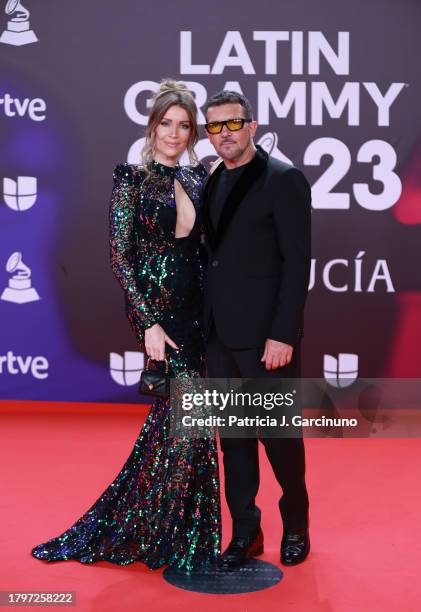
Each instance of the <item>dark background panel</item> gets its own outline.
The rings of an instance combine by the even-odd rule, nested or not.
[[[30,210],[17,214],[0,201],[0,292],[11,278],[4,266],[11,253],[19,250],[32,272],[32,282],[43,299],[29,304],[18,305],[0,301],[0,355],[43,356],[49,360],[49,378],[40,381],[29,374],[11,374],[4,363],[0,379],[0,398],[114,401],[136,400],[135,386],[120,386],[110,378],[109,354],[138,350],[124,313],[123,295],[109,268],[108,207],[114,165],[126,160],[131,145],[145,133],[143,128],[128,117],[123,106],[127,90],[137,82],[172,76],[201,84],[209,95],[222,88],[227,81],[238,81],[257,111],[259,82],[271,81],[282,100],[292,81],[306,83],[307,125],[294,125],[293,113],[281,119],[271,112],[269,125],[259,125],[257,140],[269,132],[278,136],[278,148],[303,170],[312,185],[333,161],[324,155],[319,166],[304,166],[303,157],[308,145],[318,138],[337,138],[349,149],[352,163],[334,190],[351,194],[349,210],[313,210],[313,256],[316,261],[315,285],[308,298],[304,347],[304,375],[323,376],[323,354],[358,353],[361,376],[420,375],[414,366],[416,341],[409,332],[399,336],[399,329],[416,329],[420,288],[419,225],[413,203],[419,192],[416,169],[420,164],[420,95],[419,72],[421,7],[417,1],[327,0],[317,4],[308,0],[229,3],[218,0],[208,4],[164,0],[156,4],[130,0],[120,4],[112,1],[71,2],[23,0],[39,42],[19,47],[0,44],[0,99],[7,93],[21,99],[41,97],[47,104],[46,121],[5,117],[0,104],[0,189],[4,177],[37,176],[39,200]],[[354,183],[368,183],[373,194],[382,188],[373,178],[372,164],[356,162],[359,147],[376,138],[392,145],[397,155],[396,170],[405,186],[399,203],[381,213],[367,210],[356,201],[351,189]],[[180,31],[192,31],[193,63],[212,65],[228,30],[239,31],[257,74],[245,75],[239,67],[227,67],[223,74],[182,74],[180,70]],[[334,99],[347,81],[360,84],[360,123],[349,127],[345,118],[325,118],[322,126],[310,125],[312,82],[325,81]],[[308,32],[321,31],[335,49],[339,30],[350,33],[350,74],[337,76],[323,58],[318,76],[307,72]],[[291,46],[287,41],[277,44],[277,75],[265,74],[264,44],[253,40],[253,30],[301,31],[304,37],[304,74],[291,75]],[[394,82],[406,84],[391,109],[389,126],[378,126],[376,109],[362,83],[376,83],[383,93]],[[348,269],[336,267],[331,279],[338,284],[349,282],[346,293],[330,291],[323,282],[322,271],[327,262],[337,258],[349,261]],[[385,282],[377,282],[374,292],[366,292],[377,261],[385,259],[395,291],[387,292]],[[355,291],[355,259],[362,250],[362,291]],[[145,114],[147,94],[137,96],[137,109]],[[0,13],[0,31],[6,27],[7,17]]]

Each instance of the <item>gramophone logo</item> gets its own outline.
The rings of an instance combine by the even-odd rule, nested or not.
[[[36,42],[38,41],[38,39],[33,31],[30,27],[29,17],[30,15],[29,11],[21,4],[20,0],[7,0],[5,8],[5,13],[9,18],[6,31],[5,29],[0,37],[0,43],[9,44],[15,46],[20,46]]]
[[[324,376],[326,381],[332,386],[338,388],[343,388],[351,386],[358,376],[358,354],[339,353],[337,358],[330,355],[324,355]]]
[[[16,181],[9,178],[4,178],[3,183],[3,195],[4,201],[9,208],[15,211],[25,211],[31,208],[35,204],[37,197],[37,180],[35,177],[19,176]]]
[[[278,135],[274,132],[267,132],[259,139],[258,143],[268,154],[277,159],[285,163],[292,164],[292,161],[285,155],[282,152],[278,147]]]
[[[144,368],[144,353],[133,351],[125,351],[124,356],[113,352],[110,353],[110,373],[113,380],[120,385],[125,386],[130,386],[138,384],[140,380],[141,373]]]
[[[22,262],[22,252],[14,252],[9,258],[6,265],[6,270],[9,274],[13,274],[9,281],[7,289],[5,288],[0,298],[0,300],[21,304],[40,300],[40,297],[36,290],[31,285],[31,269]]]

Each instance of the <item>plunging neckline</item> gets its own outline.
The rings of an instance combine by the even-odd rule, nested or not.
[[[185,239],[190,237],[195,227],[197,219],[197,212],[196,207],[193,201],[187,192],[182,184],[174,174],[173,181],[174,194],[176,217],[175,222],[173,230],[174,238],[176,240],[180,240]],[[194,219],[193,223],[189,232],[186,236],[181,236],[177,237],[176,234],[177,225],[177,221],[179,213],[178,214],[177,204],[176,189],[175,180],[178,184],[185,197],[187,198],[193,208],[194,215]]]
[[[175,219],[174,225],[171,231],[174,240],[178,241],[188,239],[192,235],[198,220],[198,212],[195,204],[181,182],[177,177],[177,173],[183,168],[178,162],[173,166],[166,165],[152,158],[151,165],[151,171],[162,176],[166,176],[170,178],[170,188],[174,195]],[[177,207],[177,201],[175,189],[175,179],[182,190],[191,203],[195,214],[194,222],[189,233],[185,236],[176,237],[176,231],[178,214]]]

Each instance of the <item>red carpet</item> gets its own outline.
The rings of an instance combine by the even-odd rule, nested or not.
[[[161,579],[162,570],[152,572],[139,563],[121,567],[104,562],[88,566],[72,561],[47,564],[32,557],[29,552],[33,546],[63,532],[85,512],[119,472],[135,441],[147,411],[147,407],[134,405],[48,404],[37,402],[0,402],[2,421],[1,457],[2,473],[2,534],[0,591],[76,591],[77,605],[70,608],[79,612],[182,611],[216,611],[254,612],[288,610],[303,612],[418,612],[421,608],[421,542],[419,525],[421,513],[421,445],[418,439],[389,439],[307,440],[307,470],[311,509],[312,554],[301,566],[284,568],[285,578],[273,588],[248,595],[202,595],[176,589]],[[278,488],[262,451],[262,480],[258,503],[262,510],[266,547],[262,559],[277,564],[281,527],[277,506]],[[224,505],[224,544],[230,536],[230,521]],[[53,608],[39,605],[38,610]]]

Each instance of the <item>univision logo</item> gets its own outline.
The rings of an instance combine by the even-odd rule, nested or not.
[[[338,388],[344,388],[352,385],[358,376],[358,354],[339,353],[337,358],[330,355],[324,355],[324,376],[326,381],[332,386]]]
[[[132,386],[138,384],[140,380],[141,373],[144,368],[144,353],[133,351],[125,351],[124,356],[113,352],[110,353],[110,373],[113,380],[118,384],[124,386]]]
[[[23,176],[19,176],[16,181],[10,178],[3,178],[3,196],[5,204],[11,209],[15,211],[25,211],[31,208],[35,203],[37,199],[37,180],[35,177]]]

